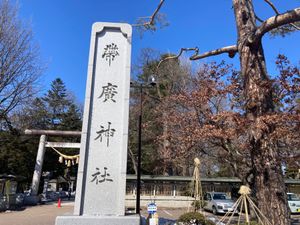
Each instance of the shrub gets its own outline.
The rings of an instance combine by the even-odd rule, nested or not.
[[[201,201],[197,200],[195,201],[193,201],[191,205],[193,205],[191,206],[195,208],[195,210],[199,210],[201,207]]]
[[[180,216],[178,220],[177,221],[179,225],[216,225],[213,222],[206,220],[204,216],[200,213],[196,212],[189,212]]]
[[[191,205],[197,210],[199,210],[199,209],[204,207],[206,204],[206,202],[204,201],[198,200],[194,200],[196,201],[193,201]]]

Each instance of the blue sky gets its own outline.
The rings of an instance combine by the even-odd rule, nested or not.
[[[91,25],[95,22],[125,22],[133,25],[139,17],[150,16],[158,5],[159,0],[55,0],[48,1],[42,0],[19,0],[21,18],[31,22],[35,39],[40,46],[42,58],[47,63],[47,68],[42,77],[41,81],[46,90],[49,89],[51,81],[58,77],[64,81],[68,89],[73,92],[81,103],[84,99]],[[236,43],[236,30],[231,0],[213,0],[209,1],[191,0],[166,0],[160,12],[166,14],[170,25],[154,33],[148,32],[141,39],[138,32],[134,30],[132,46],[132,63],[136,63],[141,48],[153,48],[165,52],[177,53],[181,47],[199,47],[202,52]],[[279,37],[273,38],[266,36],[263,41],[269,73],[276,73],[274,65],[275,58],[279,53],[287,55],[294,63],[300,62],[300,31],[284,38]],[[254,0],[255,8],[258,16],[265,19],[274,14],[270,7],[261,0]],[[300,6],[299,0],[274,0],[273,2],[281,12]],[[229,63],[238,64],[238,55],[233,60],[224,55],[202,60],[202,62],[225,59]]]

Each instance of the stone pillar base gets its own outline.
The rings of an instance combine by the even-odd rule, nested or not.
[[[138,215],[130,215],[126,216],[57,216],[55,225],[140,225],[141,223],[141,217]]]

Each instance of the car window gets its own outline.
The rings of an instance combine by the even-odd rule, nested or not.
[[[288,201],[300,201],[300,198],[295,194],[288,194]]]
[[[227,199],[225,194],[214,194],[213,197],[214,200],[226,200]]]

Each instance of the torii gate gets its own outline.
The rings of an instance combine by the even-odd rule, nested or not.
[[[43,164],[46,147],[61,148],[80,148],[80,143],[64,142],[47,142],[47,135],[50,136],[72,136],[77,137],[81,136],[81,131],[71,131],[49,130],[42,130],[26,129],[25,132],[26,135],[40,135],[40,139],[39,144],[38,151],[36,159],[35,167],[33,175],[31,188],[30,191],[30,196],[31,198],[27,200],[32,204],[36,204],[38,201],[37,195],[40,181],[40,176],[41,178]]]

